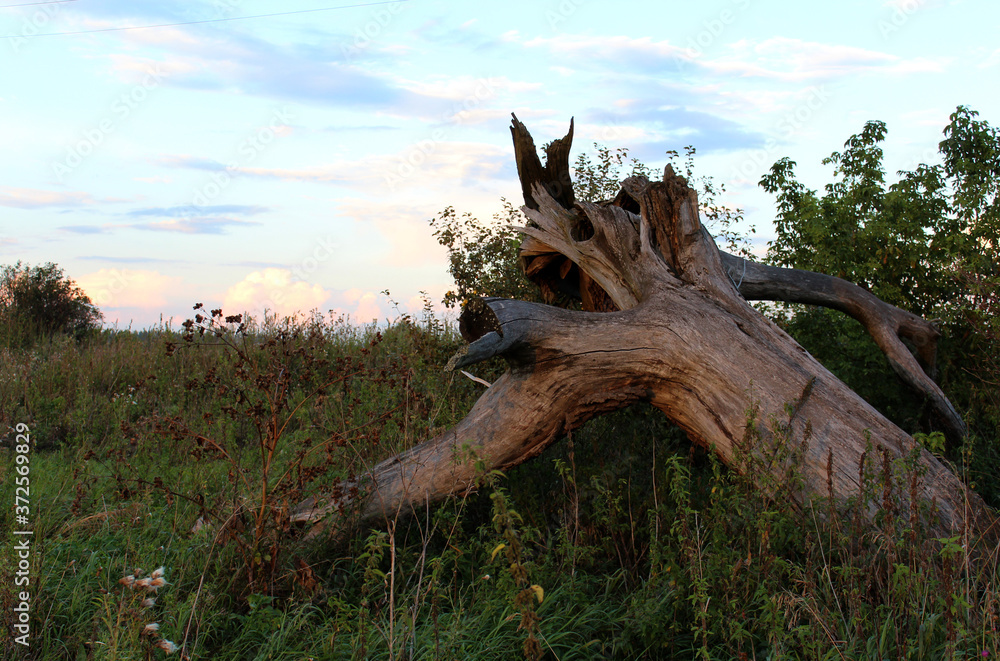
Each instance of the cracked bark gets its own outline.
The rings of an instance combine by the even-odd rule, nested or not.
[[[505,469],[538,455],[548,444],[595,416],[641,401],[650,403],[685,430],[693,441],[710,447],[734,469],[751,402],[766,416],[781,416],[794,439],[805,439],[801,460],[805,494],[825,495],[829,481],[837,498],[858,494],[858,467],[870,445],[894,458],[916,452],[923,473],[917,497],[935,502],[939,516],[930,526],[943,536],[966,528],[984,530],[991,516],[981,501],[944,465],[842,383],[780,329],[747,304],[748,299],[784,300],[823,305],[845,311],[865,325],[901,376],[932,403],[952,437],[965,431],[960,417],[931,378],[937,332],[926,320],[888,305],[849,282],[820,274],[760,265],[721,252],[699,221],[697,195],[668,167],[661,182],[627,178],[615,200],[597,205],[575,200],[568,176],[572,132],[549,145],[547,166],[541,166],[531,136],[515,116],[511,130],[529,225],[523,228],[522,262],[528,275],[544,288],[576,291],[589,311],[573,312],[545,305],[493,298],[472,302],[463,312],[460,326],[468,345],[449,361],[447,369],[455,370],[498,355],[510,366],[455,428],[371,468],[362,478],[356,508],[360,523],[389,518],[475,487],[477,458],[491,468]],[[311,499],[300,507],[293,519],[311,523],[330,517],[341,532],[347,529],[338,514],[343,502]],[[912,355],[900,337],[912,341],[917,356]]]

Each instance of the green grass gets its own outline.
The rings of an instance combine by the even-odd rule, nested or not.
[[[959,538],[942,544],[926,537],[909,513],[891,509],[913,470],[904,463],[884,469],[873,457],[862,500],[835,504],[819,498],[800,509],[787,506],[797,491],[795,446],[774,420],[775,445],[749,438],[752,451],[779,454],[789,471],[765,485],[751,452],[742,476],[724,468],[651,409],[638,407],[601,417],[506,475],[486,473],[477,492],[363,532],[345,544],[309,538],[287,525],[287,510],[304,497],[455,424],[471,406],[483,387],[440,369],[462,340],[435,320],[403,320],[388,328],[357,328],[320,319],[239,325],[205,314],[205,335],[170,329],[96,334],[79,343],[53,337],[28,349],[0,353],[0,423],[28,423],[34,443],[30,477],[34,558],[31,649],[16,648],[7,628],[0,635],[0,656],[35,659],[167,659],[152,643],[161,638],[175,642],[190,659],[511,659],[534,655],[552,659],[983,659],[999,655],[996,556],[969,565]],[[8,615],[14,606],[12,536],[6,535],[0,562],[0,607]],[[147,594],[119,583],[124,576],[145,577],[162,565],[167,579],[151,609],[140,604]],[[12,431],[0,451],[0,499],[14,502]],[[856,511],[885,503],[876,529],[861,528]],[[493,381],[504,367],[499,363],[476,366],[476,375]],[[2,530],[14,529],[13,509],[0,508]],[[160,624],[155,636],[141,634],[150,621]]]

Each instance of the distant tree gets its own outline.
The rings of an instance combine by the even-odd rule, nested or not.
[[[0,269],[0,328],[2,332],[1,341],[9,347],[30,344],[36,337],[64,333],[79,339],[87,330],[98,327],[103,316],[85,293],[53,262],[33,267],[18,260],[17,264],[5,266]]]

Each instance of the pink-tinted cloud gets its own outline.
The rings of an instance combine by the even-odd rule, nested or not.
[[[77,283],[106,315],[118,308],[137,308],[147,311],[154,310],[159,311],[168,305],[170,298],[185,288],[181,277],[165,275],[156,271],[127,269],[105,268],[78,278]]]
[[[31,209],[49,207],[74,207],[94,204],[98,202],[89,193],[74,191],[68,192],[0,186],[0,206]]]
[[[357,288],[348,290],[343,293],[344,298],[348,304],[348,311],[352,320],[359,323],[369,323],[373,321],[380,321],[384,316],[378,302],[378,297],[374,292],[368,291],[363,291]]]
[[[293,316],[299,314],[307,314],[313,310],[323,311],[331,295],[319,285],[296,280],[290,270],[278,268],[267,268],[260,271],[251,272],[241,281],[230,287],[224,295],[223,310],[228,314],[248,312],[257,316],[265,311],[282,316]]]

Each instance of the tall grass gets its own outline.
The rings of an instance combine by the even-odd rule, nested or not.
[[[0,412],[3,424],[28,423],[36,443],[32,464],[33,526],[37,543],[31,649],[17,649],[4,629],[0,654],[37,659],[145,659],[165,656],[160,640],[178,645],[175,655],[193,659],[884,659],[990,658],[1000,654],[996,556],[986,553],[970,562],[966,539],[930,540],[921,523],[929,513],[902,506],[919,475],[913,462],[889,462],[873,449],[859,468],[862,495],[848,503],[817,497],[795,508],[802,439],[789,437],[779,413],[759,411],[748,401],[748,430],[735,472],[689,443],[654,410],[638,407],[599,418],[506,475],[484,471],[478,490],[362,532],[344,544],[309,538],[288,523],[294,503],[456,423],[474,402],[483,386],[440,370],[461,339],[433,317],[362,329],[324,318],[244,320],[201,311],[186,328],[98,334],[79,343],[52,338],[30,348],[0,353]],[[0,608],[11,613],[13,556],[0,552]],[[169,584],[155,592],[129,587],[162,565]],[[478,374],[491,382],[504,367],[499,363],[479,366]],[[4,469],[0,497],[11,503],[13,487]],[[861,525],[861,513],[878,510],[876,528]],[[12,529],[12,512],[0,509],[3,530]]]

